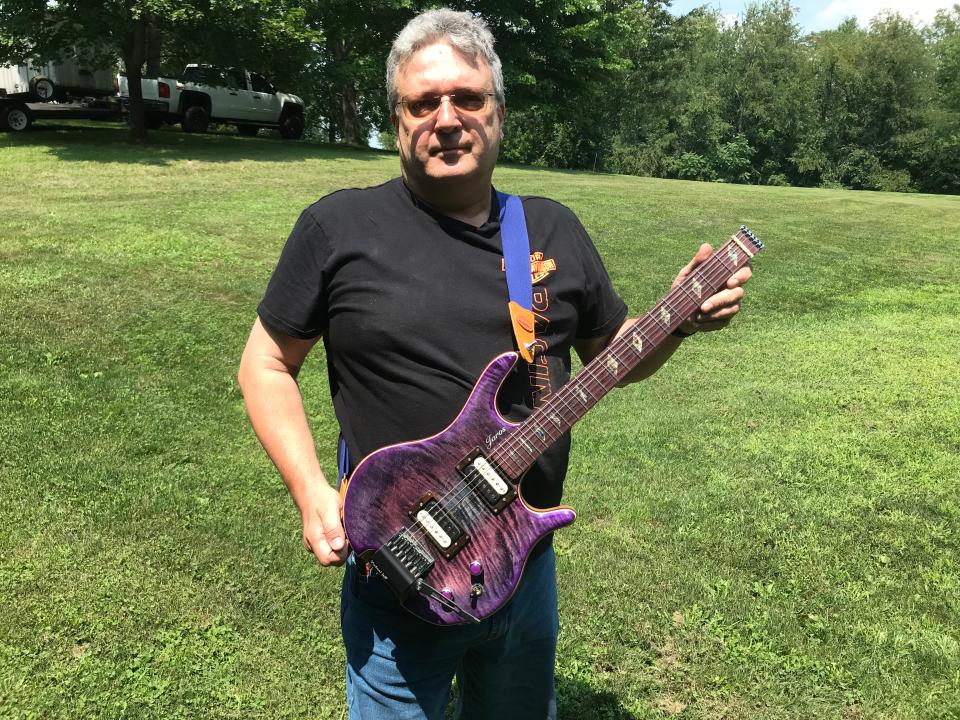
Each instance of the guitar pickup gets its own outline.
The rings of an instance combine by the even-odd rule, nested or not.
[[[432,543],[445,559],[449,560],[469,541],[470,537],[444,508],[432,493],[427,493],[409,510],[408,514],[426,534]]]
[[[487,459],[479,448],[475,448],[457,467],[458,471],[477,496],[481,499],[491,512],[498,514],[517,497],[517,491],[514,485],[504,476],[496,465]]]

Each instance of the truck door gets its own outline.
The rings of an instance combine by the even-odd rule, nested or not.
[[[278,123],[281,110],[281,104],[275,90],[266,78],[256,73],[250,72],[251,94],[254,106],[258,113],[258,118],[264,123]]]
[[[247,120],[251,121],[259,119],[259,113],[256,109],[256,105],[250,92],[245,71],[237,68],[226,68],[225,73],[228,110],[226,114],[219,117],[237,120]]]

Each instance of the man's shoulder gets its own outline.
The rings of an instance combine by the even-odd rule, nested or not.
[[[306,212],[310,214],[316,222],[322,224],[325,219],[342,215],[361,213],[368,214],[393,202],[398,202],[401,197],[399,193],[399,185],[402,181],[398,177],[377,185],[359,188],[343,188],[323,196],[306,208]]]
[[[524,212],[529,222],[534,225],[546,226],[552,228],[561,228],[566,227],[579,232],[584,227],[574,211],[565,205],[553,199],[541,196],[530,196],[522,195],[521,199],[523,203]]]

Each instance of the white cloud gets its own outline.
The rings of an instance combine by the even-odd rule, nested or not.
[[[929,24],[938,10],[952,7],[950,0],[832,0],[828,6],[817,14],[815,23],[818,29],[835,28],[843,19],[853,16],[861,26],[867,25],[871,19],[885,11],[896,12],[918,23]]]

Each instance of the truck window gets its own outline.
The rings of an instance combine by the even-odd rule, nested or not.
[[[273,94],[275,91],[271,84],[262,76],[256,73],[251,72],[250,75],[252,90],[258,92],[269,94]]]
[[[220,68],[205,66],[191,67],[185,69],[182,78],[183,82],[214,86],[222,86],[226,83],[223,72]]]
[[[242,72],[236,69],[228,69],[226,72],[226,84],[229,89],[247,89],[247,86],[245,78]]]

